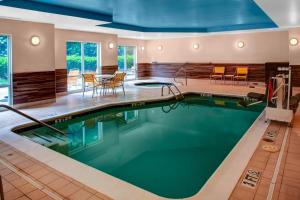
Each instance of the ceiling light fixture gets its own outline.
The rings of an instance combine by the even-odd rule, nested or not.
[[[114,43],[112,42],[111,41],[108,45],[109,48],[112,49],[114,48]]]
[[[196,49],[200,48],[199,47],[199,45],[200,44],[197,43],[193,44],[193,48]]]
[[[164,48],[162,47],[164,46],[160,45],[156,48],[160,51]]]
[[[243,48],[245,45],[246,44],[242,41],[239,41],[237,44],[238,49],[239,48]]]
[[[290,41],[290,45],[292,46],[296,46],[298,44],[298,40],[295,38],[291,38]]]
[[[38,46],[40,43],[40,37],[38,36],[32,36],[31,39],[31,44],[34,46]]]

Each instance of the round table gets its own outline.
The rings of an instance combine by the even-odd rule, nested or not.
[[[99,74],[97,75],[96,73],[95,78],[100,82],[101,82],[103,89],[103,94],[107,93],[106,92],[105,90],[107,89],[106,83],[111,80],[114,76],[115,75],[107,74]],[[101,90],[100,93],[101,95]]]

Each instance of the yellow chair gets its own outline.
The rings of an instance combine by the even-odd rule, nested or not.
[[[248,85],[248,67],[237,67],[236,70],[234,78],[234,81],[238,81],[243,80],[247,82]]]
[[[118,87],[122,87],[124,95],[125,95],[124,82],[126,74],[127,73],[122,72],[118,72],[116,73],[115,73],[113,78],[111,79],[106,83],[105,84],[105,88],[108,89],[112,89],[112,92],[115,93],[116,93],[116,88]]]
[[[83,96],[84,96],[86,89],[86,88],[91,87],[93,88],[93,92],[92,97],[94,96],[95,90],[97,94],[98,93],[97,89],[103,85],[96,79],[95,74],[84,74],[82,75],[83,79]],[[101,94],[101,91],[100,92]]]
[[[213,71],[210,76],[210,82],[213,78],[213,80],[217,80],[218,79],[223,80],[224,78],[225,71],[225,67],[215,67],[214,66]]]

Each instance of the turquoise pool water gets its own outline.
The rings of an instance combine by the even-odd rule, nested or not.
[[[170,101],[147,104],[141,107],[134,108],[129,106],[108,109],[75,117],[67,121],[55,123],[56,127],[69,133],[65,136],[59,135],[46,128],[38,128],[23,130],[19,133],[28,138],[47,147],[95,168],[160,196],[171,198],[184,198],[189,197],[197,193],[256,119],[263,109],[261,105],[245,108],[238,106],[237,99],[214,97],[202,97],[194,95],[189,95],[182,102]]]
[[[164,82],[140,82],[133,84],[136,86],[149,87],[153,88],[154,87],[162,87],[164,85],[170,85],[170,83]]]

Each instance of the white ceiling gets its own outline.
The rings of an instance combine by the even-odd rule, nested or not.
[[[254,0],[280,28],[300,27],[300,0]]]
[[[216,33],[144,33],[133,31],[124,30],[120,30],[96,26],[100,24],[105,24],[106,22],[96,20],[92,20],[75,17],[66,16],[41,12],[22,9],[3,6],[0,6],[0,18],[5,18],[19,20],[39,22],[48,23],[54,24],[56,28],[65,29],[86,31],[116,34],[120,37],[126,38],[147,39],[159,39],[163,38],[186,37],[190,37],[202,35],[223,34],[225,33]],[[300,27],[300,0],[255,0],[258,5],[266,12],[279,27],[279,30],[286,29],[292,27]],[[271,29],[266,29],[264,30],[256,30],[225,32],[228,33],[252,32],[261,31],[267,31]]]

